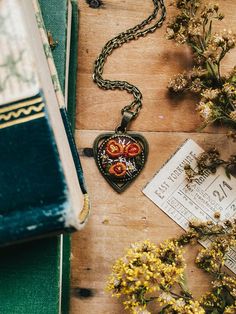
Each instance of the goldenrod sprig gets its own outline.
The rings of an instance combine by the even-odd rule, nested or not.
[[[150,313],[148,309],[149,303],[154,302],[158,303],[162,308],[159,313],[184,314],[205,314],[235,313],[236,305],[236,279],[228,275],[222,270],[229,248],[236,245],[236,220],[230,221],[228,220],[223,223],[203,222],[191,222],[188,231],[175,239],[166,240],[158,246],[147,240],[133,244],[126,252],[125,256],[117,260],[113,267],[112,272],[107,285],[107,290],[112,292],[113,296],[122,297],[125,308],[134,314],[146,314]],[[204,239],[210,236],[212,241],[210,247],[201,249],[196,258],[196,265],[212,276],[212,290],[204,295],[200,300],[195,300],[192,294],[187,287],[185,274],[184,247],[189,244],[193,245],[198,239]]]

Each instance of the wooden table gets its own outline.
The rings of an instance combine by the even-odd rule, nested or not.
[[[196,129],[200,122],[195,110],[195,100],[190,98],[170,98],[166,87],[169,79],[176,74],[191,66],[191,59],[188,48],[182,46],[178,47],[173,42],[165,40],[165,26],[153,34],[125,46],[115,51],[108,61],[105,67],[105,78],[126,80],[138,86],[143,93],[144,99],[144,105],[139,117],[132,125],[131,129],[141,132],[148,139],[150,146],[150,153],[146,167],[134,183],[124,193],[120,195],[113,191],[99,173],[92,158],[82,157],[81,159],[91,199],[92,209],[90,220],[84,230],[73,235],[72,250],[71,314],[117,314],[124,313],[122,305],[104,291],[105,284],[112,265],[117,258],[123,254],[124,250],[131,242],[148,239],[157,243],[167,238],[175,236],[182,232],[181,228],[169,218],[141,192],[143,187],[167,159],[185,139],[191,138],[205,148],[215,145],[221,149],[226,155],[232,153],[235,148],[227,142],[223,129],[210,127],[205,129],[203,133],[197,133]],[[78,148],[91,147],[94,139],[102,131],[113,130],[120,122],[120,111],[122,107],[130,102],[131,98],[126,92],[112,91],[101,91],[92,81],[92,75],[93,63],[105,42],[118,33],[136,24],[147,16],[153,10],[152,1],[135,0],[104,0],[104,6],[99,9],[90,9],[85,0],[78,0],[80,9],[78,96],[76,127],[76,141]],[[188,271],[190,285],[195,291],[196,296],[200,295],[209,285],[203,273],[191,266]],[[223,28],[232,28],[235,32],[236,8],[236,1],[228,0],[218,1],[227,18],[222,22]],[[228,56],[224,66],[225,71],[231,70],[236,54],[236,50]],[[166,0],[168,21],[174,13],[174,8],[170,6],[171,0]],[[192,249],[187,255],[187,260],[191,262],[196,251]]]

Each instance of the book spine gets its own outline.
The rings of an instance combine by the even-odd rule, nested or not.
[[[76,146],[72,132],[66,109],[65,108],[61,108],[60,110],[67,135],[71,150],[73,158],[74,163],[77,171],[77,173],[81,188],[83,194],[87,194],[87,191],[84,179],[83,172],[80,160]]]
[[[68,115],[69,119],[71,122],[72,131],[74,132],[75,128],[76,104],[78,104],[78,100],[76,96],[77,84],[78,60],[77,62],[78,54],[78,34],[79,14],[77,0],[73,0],[71,1],[72,7],[71,36],[70,57],[69,71],[68,84],[69,88],[68,97]]]

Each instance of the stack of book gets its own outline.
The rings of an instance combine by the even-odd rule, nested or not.
[[[89,203],[81,166],[73,138],[74,121],[76,100],[77,41],[78,31],[78,10],[76,0],[1,0],[0,5],[0,66],[1,70],[0,81],[0,145],[1,149],[0,160],[0,274],[0,313],[23,314],[49,314],[69,312],[70,243],[70,236],[61,234],[82,228],[86,222],[89,211]]]

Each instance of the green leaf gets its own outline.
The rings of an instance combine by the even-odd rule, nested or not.
[[[234,129],[236,129],[236,121],[235,121],[231,119],[226,117],[222,117],[221,120],[223,122],[226,124],[227,124],[233,128]]]
[[[236,75],[234,75],[233,77],[232,75],[231,82],[234,83],[236,82]]]
[[[229,292],[225,289],[222,291],[222,296],[224,300],[224,306],[229,305],[235,304],[234,303],[234,299]]]
[[[209,62],[206,62],[206,67],[208,72],[211,76],[216,77],[214,70],[214,67],[209,64]]]
[[[179,284],[183,290],[185,292],[189,294],[189,289],[187,285],[187,278],[185,272],[180,275],[180,280]]]
[[[164,314],[167,312],[165,310],[171,307],[171,305],[168,305],[164,307],[159,313],[160,314]]]
[[[209,27],[206,38],[206,42],[207,44],[211,36],[212,30],[212,22],[211,20]]]
[[[227,177],[227,178],[231,179],[231,175],[230,171],[226,165],[225,169],[225,173]]]
[[[190,43],[191,47],[199,54],[202,54],[202,50],[198,47],[195,45],[191,43],[191,45]]]

